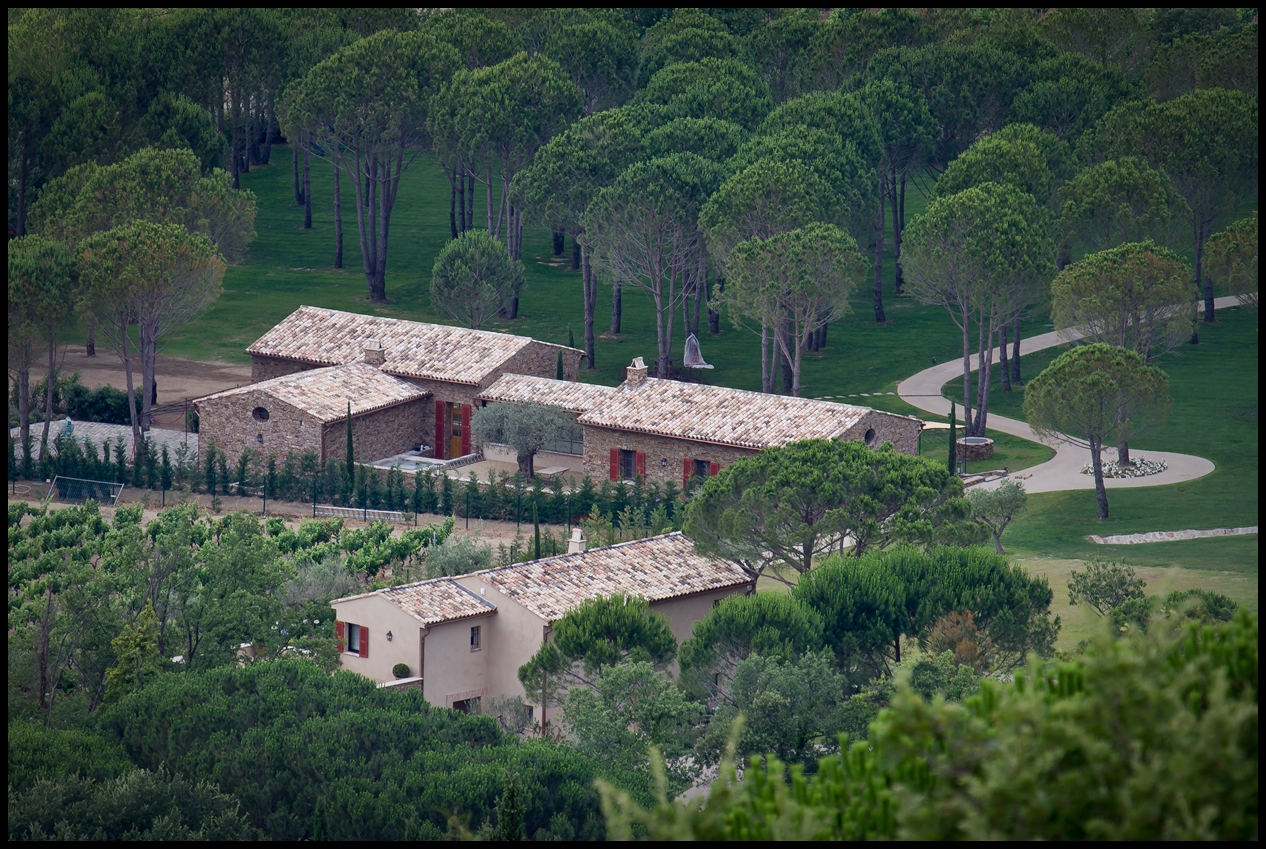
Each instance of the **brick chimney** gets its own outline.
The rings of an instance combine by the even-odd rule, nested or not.
[[[568,554],[586,553],[586,541],[584,535],[583,530],[579,528],[573,528],[572,535],[568,542]]]
[[[385,364],[385,351],[380,343],[377,339],[371,339],[366,342],[363,351],[363,361],[367,364],[379,367]]]
[[[639,356],[634,359],[631,364],[626,370],[626,379],[625,384],[631,387],[636,387],[641,385],[646,381],[648,371],[647,367],[644,363],[643,358]]]

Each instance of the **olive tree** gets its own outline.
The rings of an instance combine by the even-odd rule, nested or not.
[[[1138,431],[1140,427],[1163,416],[1170,406],[1167,375],[1158,368],[1146,365],[1142,357],[1133,351],[1100,343],[1076,347],[1062,354],[1026,387],[1023,407],[1026,420],[1041,437],[1060,440],[1066,434],[1086,441],[1090,451],[1100,520],[1108,518],[1108,503],[1104,484],[1101,453],[1104,446]]]
[[[581,427],[557,407],[538,404],[498,403],[481,409],[472,418],[472,433],[478,442],[504,444],[515,449],[520,473],[529,480],[534,475],[533,458],[549,441],[577,437]]]
[[[996,552],[1005,555],[1001,542],[1001,537],[1006,528],[1017,515],[1027,508],[1027,494],[1022,483],[1009,479],[994,489],[973,488],[966,494],[971,506],[972,518],[985,524],[992,534]]]

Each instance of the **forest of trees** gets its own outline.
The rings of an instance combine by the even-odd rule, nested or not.
[[[802,363],[863,292],[869,320],[887,323],[884,256],[895,258],[895,292],[944,310],[961,340],[965,433],[984,436],[995,367],[1004,392],[1029,382],[1024,409],[1037,429],[1073,433],[1129,464],[1129,438],[1169,404],[1158,356],[1198,340],[1219,292],[1257,300],[1257,9],[15,9],[9,9],[9,456],[9,479],[71,473],[168,491],[173,487],[514,519],[583,520],[595,543],[683,527],[699,546],[788,587],[718,604],[680,645],[638,598],[597,598],[556,623],[557,636],[520,674],[536,703],[557,705],[555,726],[530,728],[521,702],[489,700],[480,716],[455,713],[336,670],[330,598],[491,563],[490,552],[445,543],[453,522],[408,530],[203,514],[183,504],[144,524],[140,507],[9,508],[9,835],[11,839],[491,839],[899,837],[948,838],[1257,837],[1257,618],[1210,594],[1146,601],[1129,573],[1105,566],[1080,577],[1073,594],[1111,624],[1075,652],[1057,657],[1049,586],[1001,556],[1003,527],[1024,501],[970,503],[945,465],[844,444],[803,443],[727,467],[687,501],[678,489],[584,483],[571,495],[531,477],[535,436],[519,440],[523,476],[480,481],[378,474],[309,456],[170,456],[145,449],[158,351],[218,297],[226,267],[249,260],[257,203],[240,178],[288,144],[295,206],[311,228],[314,167],[333,175],[331,268],[344,267],[344,219],[358,241],[369,302],[385,302],[396,191],[409,168],[439,167],[449,183],[448,236],[430,283],[435,305],[468,326],[518,315],[524,226],[546,228],[580,274],[584,352],[593,369],[601,293],[619,334],[625,293],[652,303],[660,377],[684,335],[720,332],[722,318],[759,336],[762,391],[800,394]],[[56,379],[30,380],[74,336],[117,355],[126,373],[126,398],[109,415],[130,423],[137,451],[60,439],[49,424],[73,393]],[[1049,313],[1056,328],[1086,338],[1041,375],[1021,376],[1020,320]],[[670,804],[708,768],[720,777],[698,806]]]

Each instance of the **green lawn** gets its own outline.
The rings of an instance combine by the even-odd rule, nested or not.
[[[272,163],[242,175],[242,186],[255,192],[258,200],[257,237],[246,264],[227,271],[223,295],[203,318],[184,328],[164,353],[196,359],[246,363],[245,347],[300,304],[450,323],[449,317],[431,312],[428,287],[432,262],[448,238],[448,182],[434,161],[423,157],[403,177],[392,219],[387,281],[388,304],[370,305],[361,262],[353,205],[344,201],[345,270],[333,270],[332,167],[315,161],[313,171],[313,230],[301,230],[302,210],[293,202],[289,148],[273,148]],[[891,253],[887,255],[884,272],[887,324],[874,323],[869,289],[855,293],[852,312],[829,329],[826,349],[808,357],[803,367],[803,394],[809,397],[879,391],[932,362],[954,354],[958,333],[943,310],[918,304],[893,292]],[[549,232],[528,228],[524,234],[525,290],[520,303],[520,318],[513,322],[495,322],[489,327],[556,342],[566,342],[570,325],[579,344],[583,326],[579,275],[554,260]],[[634,356],[655,356],[654,314],[648,299],[637,290],[624,292],[622,334],[596,341],[597,372],[582,373],[583,380],[614,385],[623,379],[623,369]],[[702,335],[701,346],[706,359],[717,368],[706,375],[709,382],[741,388],[760,389],[759,337],[723,318],[719,336]],[[595,329],[599,335],[609,330],[610,287],[600,287]],[[923,210],[924,200],[913,188],[907,198],[909,218]],[[1025,332],[1040,332],[1046,319],[1039,316]],[[679,316],[673,347],[683,344]],[[475,212],[476,227],[485,218],[481,202]]]
[[[1154,431],[1139,436],[1134,453],[1146,456],[1147,448],[1197,454],[1213,460],[1216,471],[1197,480],[1171,486],[1109,491],[1110,519],[1097,521],[1093,490],[1033,495],[1029,510],[1003,538],[1011,548],[1058,557],[1125,556],[1130,562],[1256,572],[1257,536],[1109,547],[1092,544],[1087,535],[1257,525],[1258,519],[1258,331],[1255,317],[1244,309],[1219,310],[1217,324],[1200,326],[1200,345],[1183,347],[1157,362],[1169,375],[1173,409],[1168,419]],[[991,412],[1022,419],[1022,392],[1002,393],[997,384],[991,388]],[[1034,377],[1063,350],[1054,348],[1022,357],[1022,372]],[[958,381],[946,385],[947,398],[962,387]]]

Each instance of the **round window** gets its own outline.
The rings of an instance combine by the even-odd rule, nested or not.
[[[872,427],[866,431],[864,438],[865,444],[869,447],[874,448],[877,438],[876,432]]]
[[[252,413],[252,416],[256,421],[265,422],[269,420],[269,413],[267,409],[262,407],[255,407]]]

